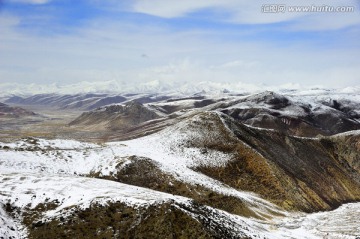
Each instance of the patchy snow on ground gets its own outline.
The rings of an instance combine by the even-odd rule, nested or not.
[[[43,215],[49,218],[56,216],[63,210],[76,206],[85,208],[95,202],[105,204],[112,201],[119,201],[132,206],[147,205],[166,202],[171,200],[185,204],[190,203],[191,199],[111,181],[86,177],[94,173],[99,173],[104,176],[115,173],[119,164],[126,163],[129,157],[134,155],[151,159],[166,173],[188,184],[199,185],[219,193],[236,197],[242,200],[248,207],[262,215],[271,215],[275,211],[286,216],[263,221],[234,215],[214,209],[220,218],[226,218],[225,223],[235,231],[240,229],[253,238],[332,238],[355,239],[360,233],[359,222],[360,204],[351,204],[345,205],[334,211],[311,214],[299,214],[286,212],[274,205],[252,193],[236,190],[192,169],[199,165],[222,166],[232,159],[233,155],[212,150],[203,153],[201,147],[192,145],[193,141],[201,144],[208,136],[213,140],[223,140],[225,127],[217,122],[222,122],[217,113],[208,113],[208,115],[196,115],[152,135],[128,141],[108,143],[102,145],[85,143],[69,140],[46,140],[33,138],[20,140],[14,143],[0,143],[0,234],[21,238],[21,231],[14,220],[3,210],[4,204],[8,203],[19,208],[33,208],[42,203],[56,203],[57,207]],[[206,125],[202,125],[203,120],[199,117],[210,117]],[[342,223],[338,225],[339,217]]]
[[[24,150],[56,150],[54,149],[63,150],[72,150],[83,149],[90,148],[88,149],[100,148],[100,145],[72,140],[64,140],[60,139],[48,140],[37,138],[26,138],[22,140],[21,140],[11,143],[1,143],[0,141],[0,146],[4,147],[4,146],[17,151]]]
[[[73,141],[66,142],[60,141],[49,141],[33,139],[26,139],[10,144],[0,143],[2,149],[0,155],[0,171],[7,174],[14,173],[38,173],[44,175],[89,175],[93,173],[100,173],[100,175],[105,176],[115,173],[117,165],[126,161],[126,158],[134,155],[149,158],[157,163],[164,172],[173,176],[179,180],[192,185],[199,185],[219,193],[236,197],[244,201],[251,208],[256,212],[260,212],[264,215],[268,214],[272,215],[271,211],[278,211],[284,213],[278,207],[249,192],[241,192],[205,175],[192,170],[191,168],[199,165],[206,164],[211,166],[222,165],[231,160],[232,156],[221,152],[209,150],[208,154],[202,154],[199,148],[190,146],[188,147],[181,146],[189,141],[203,140],[204,135],[214,138],[221,137],[216,130],[212,132],[199,132],[188,128],[202,121],[195,116],[184,122],[179,123],[158,133],[138,139],[116,143],[109,143],[105,145],[101,145],[81,143]]]
[[[298,215],[294,214],[290,217],[281,219],[274,224],[276,230],[283,231],[289,231],[287,230],[310,233],[316,238],[333,239],[356,239],[360,238],[360,203],[351,203],[343,205],[337,209],[332,211],[315,213],[311,214],[300,214]],[[302,238],[301,234],[298,235],[300,236],[295,238]]]
[[[190,199],[160,192],[149,189],[111,181],[85,177],[71,176],[63,176],[52,175],[50,176],[38,174],[28,174],[23,173],[19,174],[5,174],[0,177],[0,181],[2,186],[0,200],[7,203],[8,202],[19,208],[26,208],[33,209],[38,205],[44,203],[54,203],[54,199],[58,205],[56,209],[46,212],[47,217],[55,216],[63,209],[78,205],[86,209],[90,204],[97,202],[103,204],[110,201],[116,202],[117,201],[122,202],[130,206],[147,205],[172,200],[176,200],[180,202],[186,202]]]
[[[10,149],[0,150],[0,171],[4,173],[18,172],[58,174],[66,174],[71,175],[76,174],[80,175],[85,174],[89,174],[92,172],[100,172],[106,175],[108,175],[115,170],[117,162],[112,150],[110,147],[100,147],[99,145],[83,144],[80,143],[76,144],[71,149],[72,142],[65,143],[61,142],[55,145],[51,142],[47,144],[32,144],[31,147],[24,146],[23,140],[12,144],[4,144],[0,143],[0,146]]]
[[[20,222],[14,220],[4,209],[5,206],[1,203],[2,199],[1,201],[0,199],[0,238],[13,239],[21,239],[26,238],[26,230],[21,226]]]

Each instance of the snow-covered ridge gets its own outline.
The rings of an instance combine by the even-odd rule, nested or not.
[[[193,140],[202,140],[202,137],[208,136],[206,132],[193,131],[187,127],[201,122],[200,116],[196,116],[183,122],[177,124],[156,134],[133,140],[113,143],[108,143],[101,146],[94,144],[81,143],[74,141],[60,140],[50,141],[34,139],[30,139],[31,143],[27,143],[22,140],[18,142],[8,144],[0,143],[1,150],[0,159],[0,171],[7,173],[35,173],[57,175],[88,175],[94,173],[99,173],[103,176],[111,175],[117,172],[117,166],[121,163],[126,163],[129,157],[135,155],[149,158],[158,164],[163,171],[179,180],[192,185],[199,185],[219,193],[227,195],[231,195],[247,202],[255,211],[259,208],[264,208],[264,214],[268,207],[275,211],[279,210],[276,206],[269,203],[252,193],[240,192],[225,185],[220,182],[195,171],[191,168],[204,164],[211,166],[217,166],[225,164],[227,161],[232,159],[232,155],[210,150],[207,154],[203,154],[197,147],[183,147],[182,145]],[[44,147],[51,147],[50,150],[40,150]],[[221,137],[215,133],[209,137]]]
[[[73,176],[64,176],[51,175],[51,176],[21,173],[23,174],[6,174],[1,176],[1,183],[3,187],[1,195],[1,201],[7,202],[9,200],[15,207],[34,209],[37,205],[56,200],[59,205],[56,209],[46,212],[47,217],[56,216],[62,210],[77,205],[86,208],[91,204],[97,202],[101,204],[105,204],[110,201],[114,202],[119,201],[128,205],[135,206],[142,206],[173,200],[186,203],[189,199],[148,189],[106,180],[101,180],[92,178]]]

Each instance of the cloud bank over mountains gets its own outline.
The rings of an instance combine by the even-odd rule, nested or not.
[[[291,83],[279,85],[251,84],[240,82],[233,83],[227,82],[222,83],[218,82],[202,81],[201,82],[167,81],[156,80],[147,82],[143,82],[139,84],[132,84],[110,80],[111,81],[89,82],[84,81],[66,85],[50,84],[40,84],[0,83],[0,97],[7,97],[13,95],[22,95],[24,96],[38,94],[75,94],[98,93],[129,94],[169,94],[190,95],[199,93],[204,94],[215,95],[227,93],[240,94],[257,93],[265,91],[285,92],[297,92],[301,94],[317,94],[315,93],[330,94],[333,92],[343,94],[360,94],[360,85],[356,86],[341,88],[331,88],[321,85],[304,85]]]
[[[133,11],[165,18],[173,18],[184,17],[193,13],[207,9],[215,13],[215,14],[220,12],[221,16],[225,16],[221,21],[231,22],[237,24],[265,24],[285,22],[292,22],[294,29],[311,30],[321,30],[336,29],[355,25],[360,23],[360,16],[355,12],[343,15],[336,13],[331,13],[327,12],[325,17],[324,13],[302,12],[293,12],[285,11],[279,14],[264,14],[261,8],[263,5],[278,4],[289,6],[352,6],[357,7],[359,2],[352,0],[339,1],[337,0],[319,0],[315,1],[311,0],[295,0],[286,2],[277,0],[271,2],[262,0],[253,2],[242,0],[226,0],[222,1],[214,0],[203,0],[195,1],[185,0],[175,4],[173,1],[159,0],[150,1],[144,0],[137,0],[133,6]]]
[[[360,51],[359,36],[360,15],[358,2],[350,0],[340,1],[330,0],[296,1],[286,2],[286,6],[326,5],[331,6],[354,6],[356,11],[347,13],[311,12],[262,13],[262,6],[269,1],[250,2],[230,0],[169,1],[161,0],[147,1],[143,0],[131,1],[80,1],[72,2],[52,0],[10,0],[3,3],[0,14],[0,84],[17,83],[23,85],[66,85],[88,82],[115,81],[127,85],[141,85],[156,81],[165,82],[175,82],[179,85],[189,82],[214,82],[218,84],[239,83],[261,85],[281,85],[288,84],[313,85],[323,85],[329,87],[344,87],[357,85],[359,81],[360,69],[359,55]],[[283,4],[283,2],[274,1],[270,4]]]

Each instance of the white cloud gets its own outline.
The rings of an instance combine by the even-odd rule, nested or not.
[[[228,69],[235,68],[250,68],[254,67],[259,64],[259,62],[253,61],[236,60],[234,61],[227,62],[217,67],[220,68]]]
[[[184,0],[180,1],[170,0],[137,0],[133,6],[133,11],[166,18],[182,17],[200,10],[209,9],[215,12],[219,12],[226,13],[222,19],[212,19],[215,21],[222,21],[243,24],[264,24],[284,22],[288,22],[295,25],[296,29],[309,30],[326,30],[337,29],[358,24],[360,24],[360,18],[358,6],[358,1],[354,0],[296,0],[288,1],[274,0],[269,2],[268,0],[262,0],[254,2],[245,0],[199,0],[195,1],[191,0]],[[356,12],[350,13],[338,13],[322,12],[318,13],[312,12],[290,12],[286,10],[282,13],[264,13],[262,10],[264,5],[270,4],[279,4],[286,5],[286,9],[291,6],[353,6]]]
[[[52,0],[8,0],[11,2],[17,3],[32,4],[45,4],[50,2]]]
[[[146,28],[136,31],[130,26],[102,24],[98,23],[80,31],[75,35],[57,36],[53,38],[23,35],[13,31],[0,35],[1,44],[0,49],[0,82],[46,83],[57,82],[64,84],[81,81],[103,81],[114,80],[132,85],[158,80],[162,82],[171,82],[180,86],[186,82],[199,82],[208,81],[217,82],[222,84],[240,82],[244,84],[258,84],[265,83],[271,85],[285,84],[291,82],[306,85],[321,84],[331,86],[344,86],[353,85],[359,82],[360,66],[356,64],[358,53],[352,49],[324,50],[311,48],[307,49],[302,45],[277,46],[264,42],[252,42],[242,41],[232,42],[214,41],[205,34],[197,32],[179,32],[175,33],[164,30]],[[140,56],[145,52],[152,57],[144,58]],[[14,19],[8,21],[10,25],[16,23]]]
[[[134,11],[151,15],[168,18],[179,17],[183,16],[187,14],[204,8],[215,7],[223,5],[220,1],[214,0],[199,0],[195,1],[187,0],[178,1],[154,0],[150,1],[144,0],[139,0],[134,3],[133,9]]]
[[[0,83],[11,82],[46,84],[54,82],[65,84],[82,81],[88,81],[92,82],[114,80],[127,85],[141,85],[141,83],[159,81],[173,83],[179,86],[188,82],[206,82],[210,81],[222,84],[242,82],[242,84],[262,84],[277,85],[292,82],[306,85],[321,84],[329,86],[347,86],[359,83],[360,68],[358,58],[359,52],[358,48],[337,45],[333,50],[317,48],[303,39],[282,45],[267,39],[243,40],[238,34],[236,41],[223,38],[217,29],[202,31],[196,30],[178,31],[145,24],[140,27],[136,24],[132,25],[128,22],[115,22],[108,19],[96,20],[77,30],[75,34],[48,36],[31,35],[20,31],[16,26],[20,20],[10,15],[0,15]],[[140,57],[144,54],[151,56],[147,58]],[[354,31],[353,35],[358,37],[358,32]]]
[[[305,17],[300,18],[292,25],[290,29],[298,31],[299,30],[321,31],[322,30],[336,30],[344,28],[351,26],[355,26],[360,24],[360,15],[358,10],[354,12],[344,13],[326,13],[312,14]]]

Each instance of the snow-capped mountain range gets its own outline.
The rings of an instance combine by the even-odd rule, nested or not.
[[[157,94],[172,93],[176,92],[180,94],[192,94],[204,91],[210,93],[230,92],[233,93],[258,93],[266,90],[280,92],[290,92],[295,91],[300,92],[303,94],[319,92],[323,93],[327,91],[341,93],[359,94],[360,90],[360,86],[355,86],[336,89],[330,89],[325,86],[303,86],[299,84],[270,85],[260,84],[252,84],[240,82],[212,82],[208,81],[194,82],[186,82],[157,80],[146,82],[141,82],[134,84],[124,81],[108,80],[110,81],[92,82],[88,82],[84,81],[77,83],[65,85],[55,84],[38,84],[4,83],[0,83],[0,96],[19,95],[27,96],[37,94],[75,94],[98,93],[112,93],[119,94],[148,93]]]

